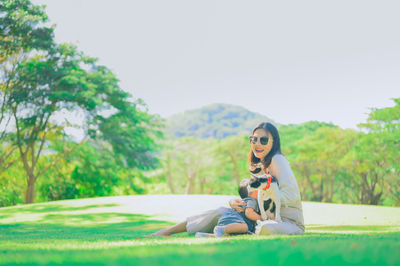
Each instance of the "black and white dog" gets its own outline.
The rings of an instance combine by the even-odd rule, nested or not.
[[[251,178],[249,184],[249,191],[258,190],[257,197],[261,216],[263,221],[268,220],[274,220],[279,222],[281,221],[280,210],[281,205],[280,200],[280,193],[279,186],[278,182],[276,178],[269,174],[259,175],[251,174]]]

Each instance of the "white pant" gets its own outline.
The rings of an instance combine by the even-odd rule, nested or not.
[[[282,234],[287,235],[298,234],[302,234],[305,232],[301,228],[294,223],[288,221],[284,221],[284,217],[282,222],[277,222],[273,220],[268,220],[263,222],[262,227],[258,230],[257,230],[258,225],[257,224],[256,231],[256,232],[259,231],[258,235],[277,235]]]
[[[214,228],[217,224],[218,220],[223,213],[229,209],[225,207],[220,207],[220,208],[208,211],[205,212],[199,215],[193,216],[187,218],[187,222],[186,229],[189,234],[194,234],[197,232],[203,232],[212,233]],[[287,234],[304,234],[304,227],[301,221],[297,222],[293,220],[286,218],[286,215],[281,217],[283,222],[277,222],[272,220],[266,222],[263,226],[260,231],[260,235]],[[291,210],[289,208],[283,212],[289,214],[289,212],[296,214],[293,216],[298,216],[302,218],[302,212],[298,215],[299,210],[295,209]]]

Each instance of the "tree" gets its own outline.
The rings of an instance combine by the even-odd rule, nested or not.
[[[247,157],[249,150],[249,142],[247,136],[231,136],[221,140],[212,138],[204,139],[188,137],[167,140],[168,145],[164,145],[165,148],[161,154],[160,167],[148,175],[159,184],[151,185],[151,190],[160,193],[165,193],[170,192],[174,194],[184,193],[189,194],[197,193],[202,194],[237,194],[238,183],[241,179],[249,177],[247,162]]]
[[[343,180],[341,174],[342,169],[339,163],[343,156],[351,149],[352,145],[356,138],[356,132],[353,130],[344,130],[338,127],[326,127],[324,126],[317,129],[314,133],[304,137],[301,141],[297,142],[299,154],[298,160],[293,164],[298,169],[302,169],[302,179],[307,181],[306,187],[309,187],[309,193],[313,194],[312,200],[328,202],[332,202],[335,195],[339,191],[345,189],[346,180]]]
[[[8,107],[10,94],[15,78],[17,66],[32,52],[43,49],[47,49],[52,46],[53,28],[44,26],[44,24],[47,20],[47,16],[44,11],[43,7],[32,5],[28,0],[5,0],[0,2],[0,138],[2,141],[0,149],[0,175],[17,161],[12,155],[16,151],[16,146],[11,145],[11,140],[16,137],[10,128],[12,125],[12,116]]]
[[[209,184],[215,178],[216,174],[215,168],[217,163],[216,163],[214,155],[214,150],[217,146],[217,140],[211,138],[209,139],[199,139],[192,137],[187,137],[171,140],[169,140],[169,145],[164,145],[165,148],[160,157],[160,167],[152,173],[153,180],[157,180],[163,182],[167,182],[168,188],[170,192],[176,194],[181,193],[188,194],[201,193],[199,194],[211,193]]]
[[[361,129],[365,130],[367,133],[363,140],[362,148],[357,149],[359,158],[367,165],[363,168],[362,177],[365,192],[361,195],[362,199],[368,203],[374,204],[378,203],[382,194],[386,192],[393,197],[393,201],[400,206],[400,156],[399,152],[400,148],[400,98],[393,99],[395,106],[383,108],[375,108],[371,110],[367,122],[359,125]],[[375,192],[377,185],[380,185],[380,192]]]
[[[37,164],[47,141],[61,137],[65,135],[65,127],[70,125],[68,120],[60,122],[60,118],[66,118],[66,114],[81,114],[86,137],[82,142],[86,141],[89,137],[102,139],[110,144],[110,148],[114,151],[120,163],[132,168],[133,167],[144,169],[151,167],[155,162],[153,151],[157,148],[154,138],[162,136],[159,130],[160,126],[156,118],[143,111],[138,110],[144,104],[139,101],[133,103],[127,100],[131,96],[119,88],[117,78],[106,67],[97,65],[95,59],[86,57],[73,46],[69,45],[55,45],[44,55],[37,55],[21,63],[17,69],[17,74],[10,95],[10,107],[16,126],[17,139],[15,143],[19,150],[22,161],[28,177],[28,187],[26,195],[26,203],[32,202],[34,197],[34,185],[38,177],[56,164],[57,160],[38,171]],[[64,156],[73,150],[64,150],[60,157]],[[73,126],[79,126],[76,122]]]
[[[237,187],[243,178],[248,178],[249,174],[247,162],[247,158],[250,148],[248,136],[231,136],[226,138],[219,141],[218,146],[215,152],[215,157],[219,158],[220,166],[225,168],[228,172],[228,175],[231,175],[235,181]]]
[[[297,125],[292,125],[282,126],[279,128],[281,140],[282,151],[289,161],[296,176],[303,199],[309,200],[320,201],[324,200],[324,193],[328,187],[326,183],[332,183],[334,177],[329,171],[333,168],[327,169],[327,163],[325,159],[331,156],[337,157],[334,145],[341,139],[335,135],[334,131],[341,131],[332,124],[314,121],[310,121]],[[327,178],[332,181],[328,182]]]
[[[360,132],[358,135],[357,139],[352,148],[345,156],[342,161],[342,166],[346,167],[347,171],[352,177],[352,181],[357,190],[353,193],[358,196],[358,201],[363,204],[371,204],[376,205],[380,203],[386,181],[385,182],[386,176],[384,168],[385,160],[384,153],[385,155],[385,150],[379,147],[379,139],[372,134],[367,134]]]

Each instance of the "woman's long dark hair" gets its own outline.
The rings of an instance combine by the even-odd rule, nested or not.
[[[271,134],[273,138],[273,145],[270,152],[266,155],[262,163],[261,160],[255,156],[251,148],[250,147],[250,152],[248,156],[248,162],[249,166],[257,164],[261,162],[263,166],[264,170],[268,168],[271,162],[272,158],[275,154],[282,154],[281,151],[280,137],[277,128],[272,124],[268,122],[263,122],[253,129],[252,134],[258,129],[263,129]],[[257,168],[254,170],[250,172],[255,173],[256,173],[260,172],[261,168]]]

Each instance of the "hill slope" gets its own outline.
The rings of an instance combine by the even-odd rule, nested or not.
[[[242,107],[233,105],[223,104],[212,104],[198,109],[190,110],[174,115],[167,119],[167,124],[166,133],[171,136],[178,137],[192,136],[202,138],[207,138],[212,137],[220,139],[233,135],[237,135],[241,134],[245,135],[249,135],[252,129],[260,122],[270,122],[277,126],[279,125],[272,120],[272,119],[260,114],[252,112]]]

